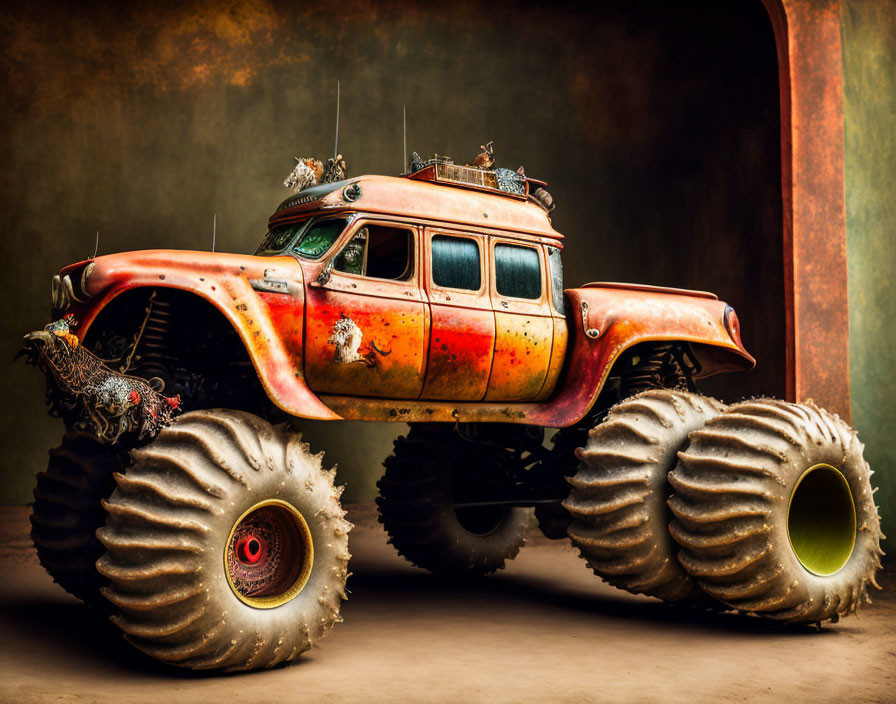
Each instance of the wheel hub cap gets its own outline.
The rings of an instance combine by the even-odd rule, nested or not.
[[[788,508],[788,533],[793,550],[802,565],[813,574],[827,576],[839,571],[848,561],[854,548],[856,536],[856,514],[854,502],[848,482],[841,472],[826,463],[812,466],[801,476],[793,490]]]
[[[228,539],[224,557],[225,569],[229,583],[236,596],[245,603],[257,608],[273,608],[288,602],[301,591],[308,579],[313,563],[313,545],[309,528],[301,513],[289,503],[278,500],[270,500],[256,504],[243,513],[235,523]]]

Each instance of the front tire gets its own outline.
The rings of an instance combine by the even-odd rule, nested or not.
[[[736,404],[691,435],[691,442],[669,479],[674,491],[668,502],[675,516],[669,530],[681,547],[680,562],[709,595],[735,609],[791,622],[818,622],[854,612],[867,597],[868,584],[876,586],[875,574],[880,564],[880,525],[870,482],[871,473],[855,431],[837,417],[810,403],[794,404],[767,398]]]
[[[168,664],[198,669],[244,670],[270,667],[290,661],[328,633],[337,620],[341,602],[345,597],[346,566],[349,558],[347,536],[350,527],[337,500],[342,490],[333,487],[333,473],[322,470],[321,455],[313,456],[297,435],[244,412],[219,410],[188,413],[174,421],[149,446],[132,452],[133,464],[124,474],[116,474],[117,488],[105,506],[109,519],[97,535],[108,551],[97,563],[97,570],[110,581],[103,593],[114,609],[112,620],[134,646]]]
[[[470,496],[487,483],[488,477],[505,458],[494,450],[463,440],[451,429],[412,426],[408,436],[396,438],[394,454],[385,460],[386,472],[378,483],[380,493],[377,502],[381,522],[398,552],[415,565],[437,574],[459,576],[475,576],[493,572],[504,567],[506,562],[516,556],[524,543],[524,535],[530,521],[531,511],[517,507],[481,507],[455,509],[454,505],[461,496]]]

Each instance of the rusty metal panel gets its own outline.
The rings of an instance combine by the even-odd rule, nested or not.
[[[781,131],[784,262],[785,275],[787,399],[799,401],[810,398],[844,418],[850,418],[848,331],[843,98],[842,94],[841,9],[839,0],[763,0],[774,30],[778,54],[781,109]]]
[[[489,262],[486,236],[468,232],[436,228],[425,228],[424,275],[426,294],[430,303],[431,327],[428,364],[422,399],[481,400],[485,395],[495,347],[495,318],[488,293]],[[479,250],[479,287],[477,291],[440,287],[433,280],[431,255],[433,236],[459,237],[476,243]]]
[[[422,391],[429,331],[429,315],[420,286],[420,237],[417,229],[411,229],[413,245],[414,273],[408,280],[386,280],[332,270],[329,279],[322,283],[309,281],[306,291],[305,338],[305,375],[311,388],[319,392],[390,398],[417,398]],[[339,244],[346,244],[367,222],[360,220],[354,222]]]
[[[340,417],[324,405],[305,383],[301,366],[301,344],[295,330],[304,304],[302,269],[293,257],[259,257],[219,253],[163,250],[143,250],[99,257],[94,260],[85,284],[86,301],[76,302],[72,310],[79,322],[76,333],[84,339],[97,315],[109,302],[122,293],[141,287],[172,288],[190,292],[211,303],[232,325],[246,348],[265,391],[273,403],[289,414],[310,418],[333,420]],[[284,284],[287,291],[281,295],[255,289],[252,281]],[[86,262],[65,267],[64,272],[79,270]],[[293,301],[273,304],[273,294]]]
[[[561,385],[550,399],[542,403],[406,401],[394,401],[333,396],[325,396],[321,399],[333,410],[348,419],[412,421],[528,423],[548,427],[565,427],[578,421],[591,407],[618,356],[630,346],[647,341],[682,341],[692,343],[703,366],[701,376],[707,376],[722,371],[753,368],[755,361],[725,329],[725,302],[686,293],[670,294],[635,289],[627,290],[617,287],[566,290],[570,330],[567,372]]]
[[[568,345],[568,332],[566,320],[556,316],[552,318],[553,336],[550,365],[542,388],[535,400],[543,401],[551,397],[556,387],[564,367]]]
[[[495,343],[495,324],[494,315],[490,308],[477,308],[455,307],[433,304],[431,308],[431,323],[432,327],[425,383],[421,397],[427,399],[480,400],[484,397],[488,383]]]
[[[503,401],[522,401],[534,399],[542,389],[550,365],[553,336],[553,323],[550,317],[511,312],[495,312],[496,332],[495,352],[486,397],[486,402]]]
[[[527,401],[536,398],[542,389],[550,367],[554,330],[550,305],[548,279],[543,248],[524,246],[520,243],[493,236],[489,241],[490,262],[496,263],[496,248],[504,246],[536,253],[538,265],[537,274],[539,281],[538,298],[528,299],[508,296],[500,294],[497,267],[492,265],[490,276],[490,296],[495,315],[496,343],[486,401]]]

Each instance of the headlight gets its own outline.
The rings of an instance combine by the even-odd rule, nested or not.
[[[65,312],[73,302],[83,303],[90,297],[86,292],[87,281],[94,268],[94,263],[90,262],[83,269],[60,275],[54,275],[51,282],[51,298],[53,310],[57,312]]]
[[[66,294],[63,287],[61,278],[58,274],[53,276],[51,283],[51,299],[53,310],[58,311],[65,310],[68,306],[69,302],[66,298]]]

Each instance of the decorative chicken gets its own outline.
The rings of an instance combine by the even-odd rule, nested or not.
[[[298,192],[315,185],[321,184],[324,173],[324,164],[319,160],[312,158],[301,158],[296,157],[297,165],[284,182],[284,186]]]
[[[472,164],[467,165],[485,169],[493,168],[495,161],[493,146],[493,141],[489,141],[486,145],[481,145],[482,152],[476,156]]]

